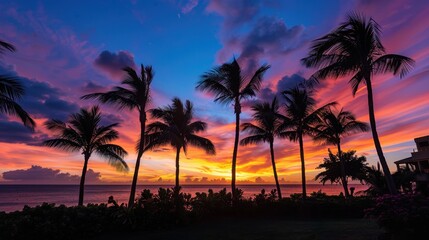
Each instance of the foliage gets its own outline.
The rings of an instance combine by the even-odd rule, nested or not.
[[[429,233],[429,229],[427,228],[427,224],[429,221],[429,198],[419,194],[399,194],[397,195],[384,195],[377,198],[375,206],[367,210],[366,214],[367,216],[376,220],[380,227],[382,227],[394,234],[408,235],[408,239],[412,239],[412,236],[424,236]]]
[[[371,170],[367,165],[365,156],[359,156],[355,155],[356,151],[354,150],[350,150],[342,153],[341,157],[343,158],[345,164],[346,174],[346,179],[350,178],[352,180],[357,180],[363,183],[367,178],[367,172]],[[341,175],[341,169],[338,153],[334,155],[329,148],[328,150],[329,156],[328,158],[324,158],[324,162],[315,169],[323,169],[325,170],[316,175],[315,179],[320,181],[324,185],[328,180],[332,183],[340,183]]]
[[[285,198],[276,201],[276,190],[267,193],[263,190],[253,198],[246,199],[242,197],[243,191],[237,190],[239,198],[236,207],[232,209],[232,195],[225,188],[217,192],[210,190],[208,192],[196,193],[194,197],[175,188],[160,188],[157,193],[152,193],[148,190],[143,190],[133,207],[129,208],[124,204],[119,205],[111,196],[106,204],[90,204],[78,207],[67,207],[63,205],[45,204],[35,207],[24,207],[23,211],[19,211],[8,213],[0,212],[0,239],[32,239],[36,238],[43,239],[81,239],[90,238],[96,235],[134,231],[145,231],[153,229],[161,229],[213,219],[231,216],[250,217],[271,217],[291,219],[302,218],[350,218],[362,217],[366,208],[373,207],[373,202],[371,198],[363,197],[358,197],[348,200],[335,196],[328,196],[322,192],[312,193],[305,202],[300,198]],[[179,197],[179,209],[177,204],[176,193]]]

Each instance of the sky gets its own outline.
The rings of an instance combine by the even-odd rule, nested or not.
[[[35,131],[31,132],[12,116],[0,115],[0,183],[77,183],[83,166],[83,156],[79,153],[70,153],[41,146],[41,142],[53,136],[42,124],[49,119],[67,120],[68,116],[83,107],[88,107],[98,102],[79,99],[82,95],[106,90],[118,85],[123,77],[122,67],[129,66],[139,69],[141,64],[154,66],[155,75],[152,85],[152,101],[149,108],[168,105],[173,97],[192,100],[195,107],[195,119],[208,122],[208,130],[201,135],[213,141],[217,152],[215,156],[206,155],[203,151],[191,148],[187,155],[181,154],[180,177],[181,183],[228,183],[231,178],[231,162],[235,123],[233,107],[215,104],[210,95],[196,91],[195,87],[202,74],[236,57],[245,70],[269,63],[272,67],[266,72],[260,92],[257,97],[243,104],[242,122],[249,122],[251,117],[250,104],[255,101],[269,100],[277,93],[312,75],[316,69],[308,69],[301,65],[299,60],[306,56],[311,41],[331,31],[341,23],[350,12],[357,11],[375,20],[383,27],[381,39],[388,53],[403,54],[417,61],[412,71],[402,79],[389,74],[374,76],[373,83],[376,116],[380,138],[390,169],[396,171],[394,161],[410,156],[415,146],[413,138],[429,135],[429,29],[427,25],[429,6],[425,0],[386,0],[374,1],[364,0],[288,1],[226,0],[91,1],[0,1],[0,39],[13,44],[18,50],[13,53],[5,52],[0,58],[0,73],[18,77],[26,89],[26,95],[18,101],[38,123]],[[315,95],[319,105],[334,101],[346,110],[352,111],[359,120],[368,122],[367,95],[363,85],[354,98],[347,77],[336,79],[326,79]],[[254,146],[238,147],[237,176],[238,183],[270,183],[274,181],[267,143]],[[170,146],[145,153],[140,167],[139,184],[172,184],[175,172],[175,152]],[[105,123],[119,122],[120,138],[115,143],[124,147],[130,154],[124,159],[133,170],[136,157],[134,146],[138,138],[139,124],[137,112],[116,109],[106,105],[101,105]],[[299,144],[285,140],[276,140],[274,145],[278,175],[282,183],[300,183]],[[133,171],[126,173],[118,172],[95,154],[89,161],[89,182],[130,184]],[[377,157],[370,132],[354,134],[344,139],[343,150],[356,150],[358,155],[366,156],[370,165],[376,165]],[[328,154],[326,146],[318,145],[309,138],[304,138],[307,181],[314,182],[314,176],[321,170],[315,169]]]

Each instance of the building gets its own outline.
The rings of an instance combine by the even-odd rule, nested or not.
[[[423,137],[415,138],[414,140],[416,144],[417,149],[413,149],[410,157],[400,160],[393,162],[396,164],[398,171],[401,169],[401,165],[406,167],[417,173],[416,178],[417,181],[429,181],[429,135]]]

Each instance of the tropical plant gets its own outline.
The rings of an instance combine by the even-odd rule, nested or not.
[[[366,123],[356,120],[355,116],[349,111],[345,111],[344,112],[342,108],[338,113],[334,113],[330,107],[327,111],[321,114],[321,122],[315,127],[316,133],[313,139],[320,142],[324,144],[331,144],[336,145],[338,151],[338,155],[340,162],[341,183],[344,189],[346,199],[350,195],[348,190],[346,172],[347,172],[346,167],[345,160],[342,158],[341,141],[343,137],[348,136],[354,133],[368,131],[369,127]]]
[[[327,78],[335,78],[352,75],[349,81],[354,96],[361,85],[366,85],[368,100],[369,117],[374,143],[387,183],[390,193],[395,194],[397,191],[381,147],[377,131],[374,109],[374,105],[372,83],[372,76],[380,73],[382,74],[391,72],[395,75],[399,74],[401,78],[408,73],[414,62],[411,58],[395,54],[386,54],[386,51],[380,40],[380,36],[381,32],[380,27],[372,18],[368,19],[356,13],[348,16],[347,20],[336,29],[324,36],[315,40],[307,57],[301,60],[308,67],[316,67],[320,69],[311,77],[315,82]]]
[[[228,104],[233,103],[236,123],[234,144],[232,160],[232,177],[231,181],[232,193],[234,203],[237,199],[236,182],[236,164],[238,148],[240,125],[241,101],[255,96],[261,85],[263,74],[271,67],[268,65],[263,65],[256,70],[250,79],[243,76],[241,67],[234,57],[232,63],[225,63],[212,69],[211,71],[207,72],[201,76],[201,78],[195,89],[214,94],[214,102],[218,102],[222,104]]]
[[[17,116],[23,123],[27,127],[34,129],[35,125],[36,125],[34,121],[30,116],[16,101],[21,98],[24,94],[24,88],[17,78],[6,75],[0,75],[0,113]],[[16,51],[15,47],[11,44],[0,40],[0,54],[4,53],[5,49],[12,52]]]
[[[207,127],[207,123],[200,121],[193,121],[193,117],[194,112],[192,103],[188,100],[186,100],[185,106],[179,98],[174,98],[171,105],[150,110],[151,115],[155,121],[151,123],[147,126],[147,148],[151,149],[168,144],[175,148],[176,152],[176,172],[175,187],[177,192],[180,187],[179,182],[179,165],[180,153],[182,149],[186,155],[187,153],[189,145],[205,150],[207,154],[215,154],[215,148],[213,144],[209,139],[196,135],[198,133],[205,131]]]
[[[319,165],[316,169],[323,169],[325,170],[316,175],[315,179],[320,181],[323,185],[327,182],[335,183],[339,183],[343,184],[343,181],[347,183],[349,178],[352,180],[357,180],[363,183],[367,178],[367,172],[370,171],[370,167],[367,166],[366,158],[364,156],[360,156],[355,155],[356,151],[352,150],[338,154],[333,154],[330,149],[328,149],[329,157],[324,159],[323,163]],[[343,173],[344,168],[345,172]]]
[[[298,141],[300,149],[301,170],[302,176],[302,195],[305,200],[306,196],[306,182],[305,169],[304,148],[303,137],[306,135],[310,135],[314,134],[315,130],[314,126],[319,124],[320,119],[319,115],[323,113],[329,107],[337,103],[333,102],[323,105],[322,107],[316,108],[316,101],[313,97],[314,92],[302,86],[297,86],[282,92],[285,102],[285,117],[287,118],[288,130],[283,133],[288,136],[290,140],[295,142]]]
[[[112,141],[118,139],[118,132],[113,129],[119,125],[116,123],[105,126],[101,124],[101,114],[98,106],[95,106],[90,109],[83,108],[77,113],[72,114],[67,122],[53,119],[45,122],[45,126],[56,134],[55,138],[44,141],[43,145],[72,152],[81,152],[84,157],[84,164],[80,182],[78,206],[83,206],[85,176],[86,176],[88,162],[92,154],[94,153],[107,160],[109,164],[113,166],[120,171],[128,171],[128,167],[123,158],[127,153],[123,148],[115,144],[111,144]]]
[[[277,173],[274,154],[274,141],[275,137],[282,138],[288,137],[282,133],[286,126],[288,125],[284,123],[284,117],[280,114],[279,109],[279,105],[277,99],[278,98],[274,98],[271,104],[267,102],[254,104],[251,108],[254,111],[253,118],[256,124],[248,123],[244,123],[241,125],[242,131],[246,131],[251,135],[244,138],[240,141],[240,145],[259,144],[257,143],[265,142],[269,143],[270,149],[271,161],[273,169],[274,177],[279,198],[280,200],[282,197],[281,190],[278,178]]]
[[[135,200],[135,195],[141,159],[143,155],[145,143],[145,129],[147,117],[146,114],[146,108],[150,100],[150,85],[154,76],[153,67],[141,65],[141,75],[139,76],[133,68],[129,67],[123,68],[127,75],[127,76],[121,83],[127,87],[116,86],[110,91],[103,93],[94,93],[83,96],[82,99],[98,99],[100,102],[105,103],[112,104],[122,110],[122,109],[137,110],[139,114],[140,128],[140,135],[137,144],[137,157],[134,172],[128,205],[131,208]]]

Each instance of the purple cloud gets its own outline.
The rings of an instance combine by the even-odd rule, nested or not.
[[[4,172],[2,175],[4,180],[10,182],[21,183],[44,184],[48,183],[53,184],[77,184],[80,180],[80,176],[62,172],[59,170],[55,170],[50,168],[46,168],[36,165],[32,165],[29,169],[21,169]],[[101,182],[101,174],[98,172],[94,172],[91,168],[87,172],[85,181],[88,183],[97,183]]]
[[[117,77],[123,76],[123,68],[128,67],[130,67],[135,68],[136,66],[134,61],[134,57],[130,52],[124,51],[120,51],[116,53],[112,52],[106,50],[106,51],[101,52],[94,62],[95,65],[107,73],[114,78],[119,78]]]
[[[258,0],[237,0],[233,1],[227,0],[217,0],[215,1],[210,1],[206,9],[207,12],[212,12],[224,17],[224,21],[223,26],[226,30],[230,30],[244,23],[251,21],[257,15],[262,4],[262,1]]]

